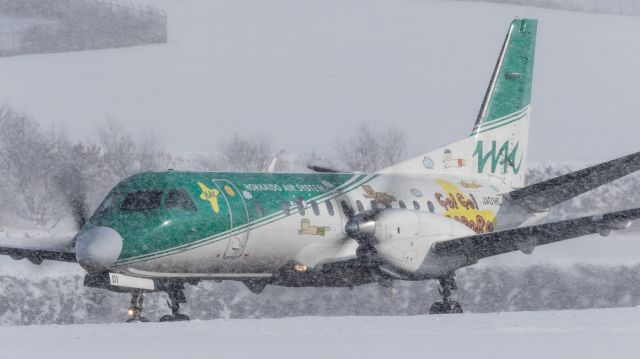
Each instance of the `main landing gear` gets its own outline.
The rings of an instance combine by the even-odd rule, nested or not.
[[[165,315],[160,318],[159,322],[174,321],[187,321],[191,319],[188,316],[179,312],[180,303],[186,303],[186,298],[183,292],[184,286],[175,287],[175,286],[167,289],[166,291],[169,297],[167,303],[172,313],[171,315]],[[133,291],[131,294],[131,303],[128,312],[129,318],[126,322],[147,322],[148,320],[142,316],[143,308],[143,295],[142,291]]]
[[[429,314],[452,314],[463,313],[462,305],[456,301],[451,300],[452,295],[452,291],[457,290],[457,286],[455,282],[454,276],[453,274],[444,278],[440,279],[440,287],[438,288],[439,292],[443,299],[441,302],[436,302],[431,306]]]
[[[131,303],[128,312],[129,317],[126,322],[147,322],[147,319],[141,315],[143,310],[143,293],[140,291],[135,291],[131,293]]]
[[[171,310],[172,314],[170,315],[165,315],[160,318],[160,322],[171,321],[187,321],[191,319],[187,315],[179,313],[179,307],[180,303],[186,303],[186,298],[183,292],[183,287],[180,288],[172,288],[166,291],[169,297],[169,301],[167,301],[167,304]]]

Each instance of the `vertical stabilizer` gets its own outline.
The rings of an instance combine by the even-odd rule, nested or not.
[[[462,140],[382,170],[382,173],[445,174],[474,178],[503,184],[515,188],[523,187],[526,168],[526,157],[531,109],[531,94],[537,23],[535,19],[516,19],[511,24],[474,126],[470,136]]]

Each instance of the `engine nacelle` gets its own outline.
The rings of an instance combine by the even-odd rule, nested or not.
[[[401,209],[388,209],[381,212],[375,220],[375,229],[372,234],[376,240],[375,248],[386,263],[399,270],[421,276],[427,276],[436,277],[450,273],[454,270],[469,264],[467,257],[447,257],[437,256],[430,252],[432,245],[436,242],[453,238],[474,235],[472,230],[458,221],[437,214]]]

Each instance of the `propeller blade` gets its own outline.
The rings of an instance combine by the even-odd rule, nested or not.
[[[76,223],[77,229],[79,230],[83,227],[87,220],[88,214],[88,207],[86,197],[87,190],[85,181],[81,171],[77,166],[70,165],[65,167],[55,178],[56,183],[66,200],[67,204]]]

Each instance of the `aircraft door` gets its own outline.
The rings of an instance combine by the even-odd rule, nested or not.
[[[228,216],[231,232],[242,227],[247,227],[233,234],[229,240],[227,248],[224,254],[224,259],[234,259],[240,257],[243,253],[249,237],[249,225],[250,219],[247,205],[241,191],[231,181],[224,179],[214,179],[213,182],[217,187],[223,199],[220,205],[226,205],[228,209]]]

